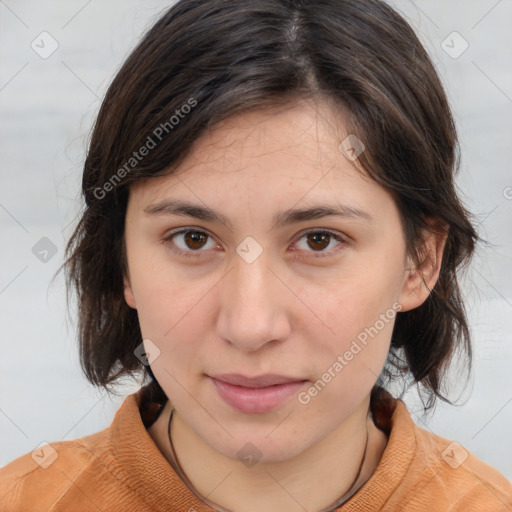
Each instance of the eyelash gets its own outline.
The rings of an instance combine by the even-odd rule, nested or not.
[[[337,241],[343,246],[347,243],[346,239],[335,233],[329,230],[313,228],[302,233],[298,240],[300,240],[309,234],[316,234],[329,235]],[[164,245],[178,235],[190,232],[198,233],[206,235],[211,239],[211,235],[199,229],[185,228],[169,233],[163,237],[162,242]],[[192,251],[194,250],[184,251],[176,247],[172,247],[171,250],[179,256],[192,257],[201,257],[200,253],[206,251],[200,250]],[[314,258],[330,257],[333,249],[326,251],[325,250],[319,251],[305,251],[315,253]]]

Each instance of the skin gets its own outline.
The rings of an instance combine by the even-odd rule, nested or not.
[[[343,112],[336,112],[324,101],[301,100],[288,107],[274,107],[235,116],[205,132],[173,174],[136,182],[130,189],[125,232],[128,268],[125,280],[125,299],[130,307],[137,309],[143,339],[150,339],[161,351],[150,367],[175,408],[171,432],[179,462],[195,488],[215,504],[233,511],[319,510],[335,502],[349,489],[363,456],[367,429],[370,440],[358,488],[372,475],[388,441],[368,417],[370,392],[384,366],[389,347],[394,320],[389,321],[318,394],[305,405],[294,396],[272,411],[261,413],[241,413],[225,403],[207,375],[238,373],[250,376],[274,373],[307,380],[301,391],[309,389],[349,348],[355,338],[399,302],[402,312],[421,306],[437,280],[445,237],[428,234],[425,246],[426,262],[418,269],[407,254],[399,211],[390,193],[363,174],[337,148],[348,134],[343,124]],[[318,203],[339,204],[362,210],[372,218],[331,216],[272,228],[273,215],[285,209],[310,207]],[[145,210],[168,199],[182,199],[220,212],[231,221],[231,229],[217,222],[163,213],[149,214]],[[164,456],[171,461],[167,428],[171,406],[169,402],[149,432]],[[263,252],[250,264],[235,251],[248,235],[257,241]],[[244,466],[236,453],[250,441],[262,456],[253,467]],[[189,228],[207,234],[193,241],[183,234],[164,240],[176,228]],[[305,229],[316,228],[317,238],[304,235]],[[327,230],[334,233],[324,241],[317,234]],[[184,251],[193,257],[176,254],[174,250]]]

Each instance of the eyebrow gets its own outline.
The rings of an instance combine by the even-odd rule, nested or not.
[[[317,204],[308,208],[291,209],[278,212],[274,215],[272,229],[274,229],[295,223],[323,218],[329,216],[334,216],[346,218],[351,218],[364,220],[371,223],[375,219],[367,212],[355,207],[339,204],[335,205]],[[174,200],[166,199],[156,204],[147,206],[143,211],[150,215],[174,215],[190,217],[204,221],[222,224],[233,232],[233,227],[231,221],[223,214],[208,207],[181,200]]]

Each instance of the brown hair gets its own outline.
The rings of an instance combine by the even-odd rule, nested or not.
[[[142,373],[154,379],[149,366],[144,366],[133,352],[142,341],[137,313],[124,302],[123,277],[126,267],[124,252],[124,223],[130,183],[165,172],[171,173],[204,130],[235,114],[285,102],[294,98],[321,97],[351,112],[348,128],[367,147],[357,160],[362,169],[393,194],[401,214],[408,251],[418,260],[422,231],[449,227],[439,280],[423,305],[397,315],[388,361],[379,381],[379,386],[398,375],[413,377],[433,405],[436,397],[449,401],[442,392],[442,381],[451,358],[460,348],[471,367],[471,349],[469,332],[456,274],[471,257],[478,237],[456,191],[454,180],[460,158],[456,129],[445,93],[428,54],[407,22],[382,0],[253,0],[244,3],[228,0],[180,0],[164,13],[127,58],[108,89],[93,130],[83,171],[82,191],[86,202],[84,212],[66,248],[68,290],[74,288],[78,298],[80,359],[89,382],[109,389],[121,376]],[[156,380],[153,388],[163,396]],[[143,146],[152,148],[141,156]]]

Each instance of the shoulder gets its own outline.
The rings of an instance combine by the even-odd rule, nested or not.
[[[108,449],[107,430],[102,431],[80,439],[65,441],[52,442],[41,446],[30,452],[19,457],[0,469],[0,502],[2,511],[43,510],[50,510],[52,506],[73,484],[77,477],[85,471],[90,471],[92,475],[99,477],[107,470],[102,459]]]
[[[358,510],[377,510],[383,512],[425,512],[512,512],[512,484],[501,474],[458,443],[442,437],[416,424],[406,404],[401,400],[395,399],[388,393],[379,392],[381,396],[373,403],[372,412],[376,425],[388,435],[388,441],[380,461],[372,476],[343,510],[354,512]]]
[[[495,512],[512,510],[512,484],[498,471],[477,457],[459,443],[439,436],[417,425],[413,421],[404,405],[401,410],[402,422],[406,421],[405,414],[408,416],[416,447],[406,479],[409,483],[410,503],[413,510],[428,506],[430,510],[448,510],[452,512],[476,512],[491,511]]]
[[[453,507],[449,510],[466,512],[487,510],[500,511],[512,511],[512,484],[498,471],[480,459],[456,441],[449,440],[417,427],[420,454],[425,454],[429,450],[429,457],[425,457],[434,481],[430,489],[436,488],[442,495],[446,495]]]
[[[160,490],[158,486],[151,488],[151,479],[146,474],[153,468],[160,477],[169,467],[146,430],[139,407],[141,392],[127,396],[116,413],[110,426],[99,432],[74,440],[52,442],[38,447],[34,450],[21,456],[0,469],[0,511],[5,512],[21,512],[38,510],[52,512],[73,510],[75,512],[95,510],[137,510],[141,512],[153,509],[147,502],[162,500],[176,481],[174,474],[168,477],[168,485],[162,485],[161,494],[155,498],[155,489]]]

